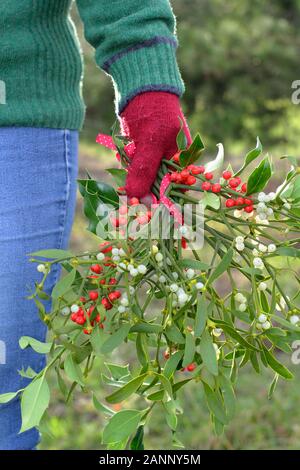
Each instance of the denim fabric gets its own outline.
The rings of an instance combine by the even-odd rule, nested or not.
[[[19,390],[29,382],[18,374],[17,370],[31,366],[36,372],[45,365],[45,358],[29,349],[21,350],[17,341],[23,334],[45,341],[45,326],[39,319],[34,302],[26,299],[35,282],[40,280],[42,275],[37,271],[36,264],[28,262],[28,254],[41,249],[67,247],[73,220],[76,198],[78,131],[32,128],[0,128],[0,320],[0,393]],[[0,405],[0,449],[34,449],[40,439],[36,428],[18,435],[21,423],[19,398],[9,403]],[[50,277],[45,289],[50,292],[60,273],[58,268]],[[48,302],[47,311],[51,307]]]

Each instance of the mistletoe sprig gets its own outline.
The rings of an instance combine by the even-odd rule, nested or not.
[[[0,403],[8,402],[18,396],[21,400],[22,418],[22,432],[42,424],[51,397],[47,379],[50,369],[56,370],[58,385],[67,403],[76,388],[91,394],[95,408],[108,419],[102,434],[102,441],[109,449],[143,449],[143,432],[154,407],[160,408],[172,433],[174,446],[182,445],[176,437],[177,421],[183,411],[178,399],[184,397],[180,391],[194,382],[202,387],[215,431],[220,435],[234,415],[236,398],[234,391],[240,370],[248,362],[257,374],[270,367],[274,372],[269,394],[273,394],[278,378],[290,379],[294,376],[278,358],[278,350],[290,355],[292,341],[300,339],[299,280],[300,175],[296,160],[288,156],[291,167],[285,179],[274,192],[266,192],[265,188],[272,177],[273,167],[269,156],[262,158],[246,180],[247,167],[262,157],[261,141],[246,156],[241,169],[224,168],[223,146],[219,144],[217,158],[202,165],[204,145],[198,134],[187,150],[182,130],[177,137],[178,153],[170,160],[163,160],[153,191],[155,208],[143,205],[136,197],[124,201],[124,185],[129,157],[126,151],[126,141],[118,136],[113,136],[123,168],[107,170],[116,179],[117,189],[93,179],[79,180],[79,187],[84,200],[84,211],[89,223],[89,230],[99,238],[95,251],[77,255],[65,250],[46,250],[31,254],[42,276],[31,296],[37,307],[40,317],[51,333],[49,342],[43,343],[32,337],[21,337],[20,348],[30,347],[38,353],[49,355],[48,363],[42,371],[36,372],[29,367],[20,373],[31,382],[24,389],[0,395]],[[102,404],[97,397],[101,384],[93,388],[86,378],[99,365],[95,358],[106,358],[124,344],[135,353],[136,361],[130,365],[106,363],[106,372],[102,374],[102,382],[112,389]],[[66,272],[50,294],[44,288],[46,280],[56,264],[60,264]],[[193,212],[190,226],[174,217],[187,204],[202,208],[201,217]],[[124,408],[117,412],[110,405],[122,403],[129,399],[134,408]],[[201,226],[204,248],[195,247],[195,235]],[[146,232],[154,221],[159,228],[154,239]],[[289,293],[283,288],[282,275],[289,278]],[[44,301],[52,298],[52,311],[46,312]],[[170,236],[165,238],[162,233],[167,223]],[[195,164],[200,157],[201,165]]]

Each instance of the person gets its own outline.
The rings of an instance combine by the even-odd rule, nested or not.
[[[39,282],[40,276],[33,263],[28,262],[28,254],[44,248],[67,248],[72,225],[76,198],[78,132],[82,126],[85,112],[81,94],[82,66],[79,45],[70,15],[71,0],[11,0],[0,4],[0,79],[5,95],[0,101],[0,242],[1,252],[0,275],[0,340],[1,344],[0,373],[0,393],[18,390],[28,383],[28,365],[36,373],[45,365],[45,358],[30,348],[22,350],[17,340],[25,335],[44,341],[46,332],[44,324],[39,320],[34,302],[28,300],[34,282]],[[122,131],[134,141],[136,148],[128,173],[126,188],[128,196],[142,197],[149,193],[162,157],[170,157],[176,152],[176,137],[182,121],[189,143],[190,135],[180,105],[184,87],[176,60],[177,43],[174,15],[168,0],[77,0],[77,6],[84,25],[86,39],[95,48],[95,59],[99,67],[112,78],[115,90],[116,112],[120,119]],[[35,449],[39,440],[38,430],[34,429],[19,434],[21,424],[19,399],[0,405],[0,449]],[[45,288],[50,293],[60,274],[58,269],[52,271]],[[50,301],[46,300],[46,309],[50,309]]]

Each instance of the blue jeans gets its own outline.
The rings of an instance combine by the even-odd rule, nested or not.
[[[34,286],[34,282],[39,281],[42,275],[36,270],[36,264],[28,262],[28,254],[41,249],[67,247],[73,221],[76,199],[78,135],[77,131],[33,128],[0,128],[0,319],[0,393],[15,391],[25,386],[29,382],[18,374],[18,370],[25,369],[29,366],[38,372],[45,364],[45,358],[29,349],[20,350],[18,341],[21,336],[26,335],[45,341],[46,326],[40,321],[34,302],[26,298]],[[39,440],[38,430],[34,429],[18,434],[21,424],[19,399],[0,406],[0,450],[31,449],[35,448]],[[58,268],[49,278],[46,288],[50,293],[60,273]],[[47,310],[51,307],[48,301]]]

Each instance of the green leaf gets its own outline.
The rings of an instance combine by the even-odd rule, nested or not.
[[[282,246],[282,247],[277,248],[277,250],[273,253],[267,256],[270,257],[278,256],[287,257],[294,257],[300,259],[300,250],[296,248],[292,247],[286,247]]]
[[[278,315],[274,314],[272,317],[272,319],[283,326],[284,326],[288,329],[292,331],[300,332],[300,327],[298,327],[290,322],[286,320]]]
[[[143,383],[148,374],[147,373],[141,375],[137,377],[132,380],[115,392],[105,398],[108,403],[119,403],[123,401],[137,391],[138,389]]]
[[[92,332],[90,336],[90,342],[92,346],[94,352],[96,356],[101,357],[102,355],[101,347],[106,339],[106,336],[101,328],[93,328]]]
[[[218,364],[216,354],[211,336],[207,330],[205,330],[202,335],[201,337],[200,344],[200,353],[204,364],[209,371],[210,372],[214,375],[218,375]]]
[[[75,280],[76,274],[76,269],[72,269],[72,271],[71,271],[58,281],[54,287],[51,295],[53,299],[58,299],[58,298],[63,296],[68,290],[70,290]]]
[[[163,329],[162,325],[158,324],[143,322],[139,322],[141,323],[137,323],[130,328],[130,333],[136,332],[139,333],[147,333],[149,334],[154,333],[158,333],[162,331]]]
[[[197,134],[194,139],[192,143],[188,148],[188,149],[182,151],[179,158],[181,167],[185,167],[194,163],[199,157],[203,150],[205,148],[203,143],[199,134]]]
[[[52,343],[44,343],[34,338],[27,336],[22,336],[19,340],[19,344],[21,349],[25,349],[29,346],[35,351],[41,354],[47,354],[51,351]]]
[[[168,326],[165,331],[165,334],[170,341],[176,344],[176,343],[181,344],[185,344],[185,339],[178,327],[174,324]]]
[[[224,160],[224,148],[222,144],[220,142],[218,145],[217,143],[218,151],[216,158],[213,161],[209,162],[205,165],[205,171],[208,172],[212,172],[221,167],[222,167]]]
[[[184,355],[183,359],[182,366],[185,367],[193,362],[194,357],[195,353],[195,338],[193,334],[191,332],[187,331],[185,337],[185,344]]]
[[[113,379],[118,381],[119,380],[123,379],[126,377],[130,376],[129,366],[128,364],[124,366],[122,365],[107,363],[105,363],[105,365],[108,369],[110,372]]]
[[[166,412],[166,416],[165,414],[166,420],[168,425],[172,431],[175,431],[177,427],[177,423],[176,406],[174,400],[171,400],[164,402],[163,405]]]
[[[272,175],[272,169],[269,157],[266,157],[252,173],[249,177],[247,185],[247,196],[262,191],[265,187]]]
[[[293,379],[294,375],[282,364],[270,353],[266,347],[262,345],[263,349],[263,352],[265,359],[267,363],[273,370],[286,379]]]
[[[133,450],[144,450],[143,437],[144,439],[144,426],[139,426],[135,435],[132,440],[130,444],[130,449]]]
[[[127,324],[124,324],[104,342],[101,348],[102,353],[105,354],[112,352],[115,349],[122,344],[127,337],[131,326],[129,323],[125,323]]]
[[[21,406],[22,424],[20,432],[21,433],[34,427],[38,425],[45,411],[48,407],[50,399],[50,393],[48,385],[44,375],[32,381],[25,389],[22,395],[21,402]]]
[[[163,375],[170,379],[176,370],[179,363],[183,355],[183,351],[178,351],[170,355],[169,359],[166,361],[163,372]]]
[[[204,209],[207,207],[210,207],[216,210],[218,210],[220,207],[221,201],[220,203],[220,198],[218,195],[211,192],[204,192],[202,197],[201,199],[201,203]]]
[[[133,432],[135,432],[140,421],[143,413],[142,411],[134,410],[122,410],[114,415],[110,420],[104,429],[102,439],[103,444],[108,444],[122,441],[129,437]]]
[[[28,366],[26,369],[26,371],[23,367],[21,370],[18,370],[19,375],[22,377],[32,379],[37,375],[37,371],[36,373],[32,368]]]
[[[262,145],[260,141],[259,137],[257,137],[257,141],[256,146],[255,148],[248,152],[245,158],[243,165],[238,172],[235,173],[235,177],[241,174],[249,164],[253,161],[259,156],[261,155],[262,151]]]
[[[243,346],[248,349],[250,349],[257,352],[261,351],[258,349],[250,343],[234,328],[229,325],[225,322],[221,321],[222,320],[213,319],[212,321],[214,322],[234,339]]]
[[[78,184],[79,190],[84,200],[84,213],[87,218],[89,222],[88,230],[95,234],[97,233],[97,226],[101,218],[98,214],[98,209],[100,205],[105,204],[112,207],[117,208],[119,204],[119,197],[114,188],[104,183],[100,183],[90,178],[86,180],[78,180]]]
[[[147,347],[146,337],[145,333],[138,333],[136,339],[136,345],[137,357],[139,361],[142,366],[148,368],[149,363],[150,361],[148,352]]]
[[[182,268],[190,268],[202,271],[206,271],[211,268],[210,267],[209,265],[200,261],[193,259],[183,259],[178,262],[178,266]]]
[[[231,263],[233,256],[234,252],[232,248],[229,248],[225,255],[222,259],[218,266],[213,270],[208,280],[207,284],[210,285],[227,270]]]
[[[276,372],[274,376],[274,377],[270,385],[268,393],[268,399],[270,400],[272,397],[275,391],[279,376]]]
[[[57,249],[50,249],[46,250],[40,250],[29,254],[32,256],[40,257],[44,258],[53,259],[58,259],[69,258],[73,256],[73,255],[70,251]]]
[[[177,148],[179,151],[182,150],[186,149],[187,145],[187,139],[184,130],[183,122],[179,117],[179,119],[181,126],[176,138]]]
[[[215,391],[213,391],[209,385],[203,381],[204,392],[205,394],[208,407],[211,412],[221,423],[226,424],[228,423],[228,419],[222,402],[221,400]]]
[[[82,386],[84,386],[84,380],[82,372],[80,367],[75,361],[71,352],[70,355],[69,353],[64,361],[64,369],[66,374],[69,378],[71,380],[81,385]]]
[[[220,375],[219,380],[220,385],[220,389],[222,393],[223,398],[226,411],[226,415],[230,421],[234,416],[236,407],[236,399],[234,391],[232,385],[231,381],[227,379],[224,375]]]
[[[194,329],[195,337],[197,338],[201,336],[205,328],[207,320],[208,315],[206,303],[205,299],[203,295],[199,295],[201,296],[198,299],[197,306]]]
[[[93,393],[93,404],[95,408],[96,409],[102,413],[104,413],[110,416],[113,416],[115,413],[115,411],[106,406],[99,402],[99,401]]]
[[[18,392],[12,392],[1,394],[0,395],[0,404],[2,404],[7,403],[15,398],[20,392],[21,391],[16,391]]]
[[[127,172],[125,169],[121,169],[112,168],[105,170],[112,175],[118,187],[122,187],[125,186]]]

